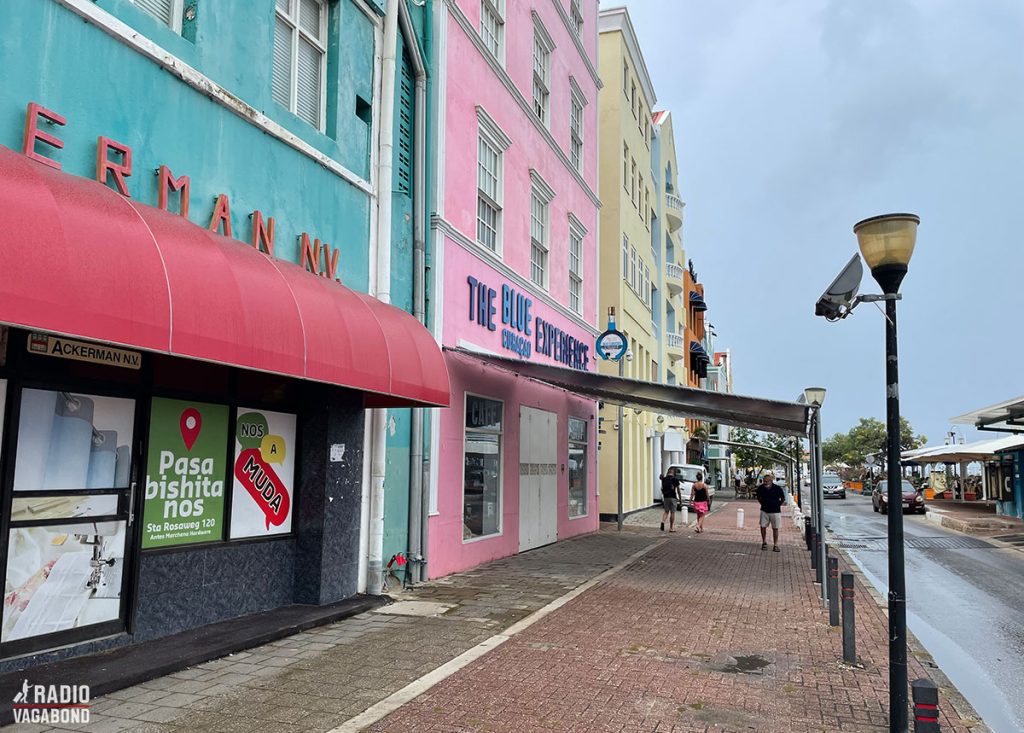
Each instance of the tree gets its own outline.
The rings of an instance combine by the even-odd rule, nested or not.
[[[862,474],[866,459],[870,454],[875,457],[876,462],[884,464],[887,446],[886,425],[876,418],[863,418],[845,434],[838,433],[822,442],[823,462],[827,465],[847,464],[852,475]],[[900,451],[913,450],[925,444],[925,436],[914,434],[912,427],[906,418],[901,417]]]
[[[783,453],[787,455],[795,456],[794,444],[792,439],[771,433],[763,433],[743,428],[732,429],[730,440],[734,442],[748,444],[743,446],[733,446],[732,450],[737,462],[737,467],[744,470],[748,469],[758,475],[777,465],[787,465],[786,459],[776,453],[760,449],[766,448]]]

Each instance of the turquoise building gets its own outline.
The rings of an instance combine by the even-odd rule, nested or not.
[[[100,615],[26,633],[29,622],[5,615],[0,644],[0,671],[54,659],[50,650],[71,644],[74,656],[295,604],[332,604],[379,588],[379,568],[395,555],[420,552],[410,544],[410,484],[424,452],[411,450],[416,410],[447,404],[447,377],[437,345],[421,324],[427,310],[425,231],[427,109],[431,2],[360,0],[36,0],[11,6],[0,42],[0,201],[21,240],[0,239],[0,265],[33,260],[19,284],[0,287],[0,448],[5,568],[16,568],[20,543],[38,529],[57,537],[92,537],[94,571],[108,551],[111,561],[91,575],[89,610],[113,567],[123,567]],[[58,457],[68,412],[89,406],[93,447],[121,430],[109,462],[125,469],[86,501],[85,485],[54,485],[42,470],[37,489],[55,504],[76,504],[72,513],[34,524],[17,513],[35,500],[17,480],[27,462],[27,421],[43,402],[50,455]],[[227,462],[240,462],[219,474],[223,451],[210,453],[211,482],[224,492],[205,495],[205,518],[193,515],[208,534],[175,540],[148,526],[156,489],[157,415],[176,411],[182,424],[173,423],[189,454],[223,422]],[[386,408],[382,549],[374,552],[373,440],[370,408]],[[169,312],[166,344],[145,330],[147,314],[158,305]],[[8,595],[30,586],[35,560],[25,560],[22,576],[6,575]],[[282,479],[286,499],[262,489],[260,467]],[[182,249],[167,250],[175,236],[195,242],[197,255],[184,264]],[[146,300],[145,278],[162,270],[153,243],[164,256],[163,277]],[[115,328],[89,310],[100,290],[117,304],[96,306]],[[264,516],[245,519],[243,485]],[[247,485],[240,456],[257,455]],[[88,220],[77,230],[82,213],[67,213],[66,200],[82,206]],[[42,359],[56,348],[79,362]],[[111,226],[110,238],[92,235],[101,219]],[[33,286],[44,293],[37,308],[25,294]],[[53,249],[41,230],[59,234],[60,246]],[[92,517],[93,535],[72,518]],[[228,562],[244,569],[224,580]],[[144,504],[147,528],[135,528]],[[388,35],[397,51],[389,68]],[[127,217],[119,227],[103,215]],[[294,322],[300,335],[281,331]]]

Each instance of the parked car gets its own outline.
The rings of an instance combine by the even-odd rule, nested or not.
[[[840,477],[835,474],[824,474],[822,477],[822,482],[823,498],[835,498],[846,499],[846,490],[845,485]]]
[[[690,498],[693,484],[695,483],[697,473],[701,473],[705,481],[708,485],[709,500],[708,504],[710,509],[713,503],[715,495],[715,489],[708,480],[708,471],[702,466],[691,464],[671,464],[665,468],[666,472],[675,468],[675,472],[681,483],[680,492],[680,496],[682,500],[682,505],[688,507],[692,512],[692,502]]]
[[[923,492],[915,488],[909,480],[902,480],[902,506],[904,514],[909,514],[917,512],[924,514],[926,509]],[[874,511],[886,514],[888,510],[888,480],[880,480],[872,491],[872,502]]]

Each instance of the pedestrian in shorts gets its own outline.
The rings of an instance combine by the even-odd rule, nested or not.
[[[764,474],[762,484],[758,487],[756,495],[760,505],[760,529],[762,540],[762,552],[768,549],[766,535],[768,526],[772,526],[773,540],[773,552],[781,552],[778,541],[781,522],[781,508],[786,499],[784,490],[774,483],[774,477],[770,474]]]
[[[675,532],[674,527],[675,517],[679,495],[679,491],[681,483],[675,474],[675,468],[670,468],[666,476],[660,476],[663,507],[663,514],[660,527],[661,531],[665,531],[665,520],[669,521],[670,532]]]

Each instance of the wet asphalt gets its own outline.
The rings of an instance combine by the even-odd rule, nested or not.
[[[1024,552],[946,529],[918,514],[904,516],[908,625],[939,666],[984,719],[985,723],[996,733],[1024,731]],[[830,538],[848,552],[884,598],[887,592],[888,565],[886,516],[873,512],[870,498],[854,494],[844,500],[828,499],[825,503],[825,519],[834,536]]]

